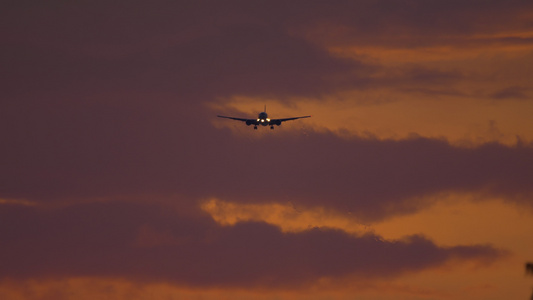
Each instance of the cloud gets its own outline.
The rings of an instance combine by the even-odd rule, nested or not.
[[[44,11],[53,18],[34,15],[32,8],[18,9],[19,18],[6,18],[12,27],[10,42],[3,50],[8,83],[4,92],[13,96],[24,94],[28,89],[41,93],[59,89],[69,92],[69,96],[113,90],[124,90],[172,92],[184,102],[233,94],[306,95],[330,92],[338,87],[365,85],[365,80],[354,74],[368,71],[373,68],[357,61],[334,57],[324,49],[300,37],[290,35],[287,29],[250,20],[248,13],[256,6],[245,5],[242,9],[225,4],[213,3],[207,6],[195,4],[188,5],[172,4],[166,10],[183,13],[182,18],[167,13],[155,4],[149,8],[137,5],[125,7],[95,3],[79,7],[66,4]],[[119,17],[110,18],[105,12],[120,10]],[[26,26],[26,19],[34,26]]]
[[[232,135],[228,129],[216,129],[208,123],[213,117],[200,107],[172,110],[164,106],[144,110],[128,108],[108,110],[105,105],[90,108],[65,106],[59,110],[50,110],[49,115],[38,109],[22,121],[17,120],[6,135],[8,147],[1,148],[3,193],[5,198],[41,201],[60,199],[78,199],[138,194],[183,195],[196,200],[216,197],[222,200],[255,203],[282,202],[292,201],[300,205],[328,207],[351,212],[367,221],[415,211],[426,205],[412,200],[426,196],[451,191],[492,194],[530,205],[531,186],[528,181],[531,176],[532,148],[526,145],[511,147],[495,144],[486,144],[472,149],[455,147],[442,140],[415,138],[405,140],[343,139],[331,133],[307,131],[305,135],[279,130],[262,138],[248,138]]]
[[[10,258],[2,263],[0,276],[14,278],[34,278],[91,276],[124,277],[139,280],[158,280],[171,281],[181,284],[219,286],[291,286],[309,283],[324,277],[339,277],[350,275],[369,277],[384,277],[397,276],[405,272],[437,267],[453,259],[465,261],[493,261],[506,253],[490,246],[476,245],[441,248],[422,236],[412,236],[400,241],[386,241],[375,235],[351,236],[341,231],[317,228],[297,233],[283,233],[275,227],[262,223],[243,223],[227,227],[220,227],[208,217],[191,217],[158,205],[121,202],[101,202],[75,205],[56,209],[44,209],[20,206],[2,206],[0,239],[3,245],[0,256]],[[145,238],[149,235],[154,239],[159,239],[159,243],[139,243],[139,238]],[[147,227],[153,228],[148,233]]]
[[[314,38],[331,45],[388,46],[400,48],[408,48],[427,47],[439,45],[469,46],[473,43],[480,43],[479,34],[489,35],[499,33],[521,32],[531,30],[527,12],[531,10],[531,4],[526,1],[515,1],[504,4],[498,1],[472,1],[468,2],[452,1],[412,1],[408,2],[388,1],[360,1],[356,2],[344,1],[311,6],[313,13],[302,13],[301,18],[316,26],[309,26],[302,30]],[[514,40],[512,33],[509,39],[499,41],[521,44],[524,40],[518,38]],[[487,39],[484,44],[494,44],[495,40]]]
[[[512,86],[500,90],[493,93],[491,96],[494,99],[530,99],[527,95],[528,90],[529,92],[529,88],[518,86]]]
[[[412,47],[422,43],[442,43],[443,39],[449,44],[458,45],[465,34],[496,34],[504,24],[511,31],[528,31],[527,25],[518,16],[528,9],[529,2],[517,1],[503,5],[497,1],[478,3],[440,1],[432,2],[416,1],[406,4],[390,1],[337,2],[333,5],[321,2],[271,2],[267,5],[242,1],[234,1],[229,3],[189,4],[157,2],[148,7],[137,2],[127,6],[96,2],[75,5],[67,4],[46,5],[36,4],[17,5],[5,9],[3,18],[8,25],[5,30],[7,44],[2,49],[3,63],[6,76],[4,93],[13,97],[30,91],[44,93],[59,90],[71,97],[113,90],[125,90],[170,92],[186,102],[202,99],[239,94],[266,94],[280,97],[294,95],[304,96],[338,92],[338,90],[371,86],[372,78],[379,69],[374,63],[334,56],[328,51],[337,41],[362,45],[397,44],[393,47]],[[512,35],[507,37],[496,37],[512,44],[514,40]],[[528,39],[515,36],[516,43],[523,44]],[[318,42],[324,37],[329,40],[326,44]],[[496,29],[490,24],[499,24]]]

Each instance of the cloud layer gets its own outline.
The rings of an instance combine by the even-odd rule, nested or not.
[[[77,199],[139,194],[180,194],[193,202],[213,196],[229,201],[260,203],[292,201],[301,205],[324,206],[350,212],[367,221],[416,210],[420,204],[410,200],[448,192],[470,192],[506,198],[526,204],[532,191],[528,180],[533,176],[532,148],[523,146],[511,148],[496,144],[488,144],[474,149],[456,148],[443,141],[416,138],[404,141],[346,140],[331,134],[309,132],[305,137],[282,133],[262,138],[236,139],[226,130],[202,131],[202,125],[190,132],[177,133],[169,128],[179,128],[183,119],[149,122],[142,124],[126,124],[128,116],[116,124],[114,119],[103,120],[109,124],[94,124],[89,136],[83,134],[96,114],[90,114],[85,121],[78,118],[74,123],[65,122],[56,130],[33,132],[34,140],[26,134],[20,144],[4,149],[5,198],[54,200],[69,198]],[[63,130],[71,133],[67,140],[62,139]],[[137,125],[140,132],[130,133]]]
[[[4,242],[0,255],[10,260],[3,260],[0,277],[25,278],[29,277],[100,276],[122,277],[146,281],[173,281],[180,284],[200,285],[261,286],[294,287],[326,277],[333,278],[348,275],[383,277],[397,276],[405,272],[436,267],[454,259],[483,262],[499,258],[506,253],[486,245],[460,246],[441,248],[422,236],[412,236],[400,241],[386,241],[372,234],[356,237],[337,230],[316,228],[299,233],[281,233],[278,228],[262,223],[243,223],[229,227],[221,227],[206,216],[194,218],[153,205],[118,202],[108,202],[77,205],[53,210],[43,210],[33,207],[7,205],[2,207],[0,239]]]

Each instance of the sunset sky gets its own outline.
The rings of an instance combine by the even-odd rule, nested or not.
[[[0,300],[125,299],[197,299],[324,300],[529,299],[533,288],[533,276],[526,276],[524,264],[533,259],[533,0],[487,0],[247,1],[3,1],[0,5],[0,139]],[[266,106],[270,118],[313,115],[306,119],[286,122],[273,130],[215,117],[221,115],[253,119]]]

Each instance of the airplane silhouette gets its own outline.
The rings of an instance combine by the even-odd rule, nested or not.
[[[280,126],[282,122],[287,121],[305,118],[311,117],[312,116],[307,116],[295,117],[279,119],[272,119],[268,118],[268,114],[266,112],[266,106],[265,104],[265,109],[263,112],[259,113],[257,119],[249,119],[232,117],[217,115],[217,117],[224,118],[241,121],[246,123],[246,125],[254,125],[254,129],[257,129],[258,124],[259,125],[266,126],[270,126],[271,129],[274,129],[274,125]]]

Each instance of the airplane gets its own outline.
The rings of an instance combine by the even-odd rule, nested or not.
[[[224,118],[241,121],[246,123],[246,125],[251,126],[249,125],[254,125],[254,129],[257,129],[258,124],[259,125],[266,126],[270,126],[270,129],[274,129],[274,125],[280,126],[282,122],[287,121],[305,118],[311,117],[312,116],[307,116],[295,117],[279,119],[272,119],[268,118],[268,114],[266,112],[266,107],[265,105],[265,109],[263,112],[259,113],[257,119],[249,119],[232,117],[217,115],[217,117]]]

